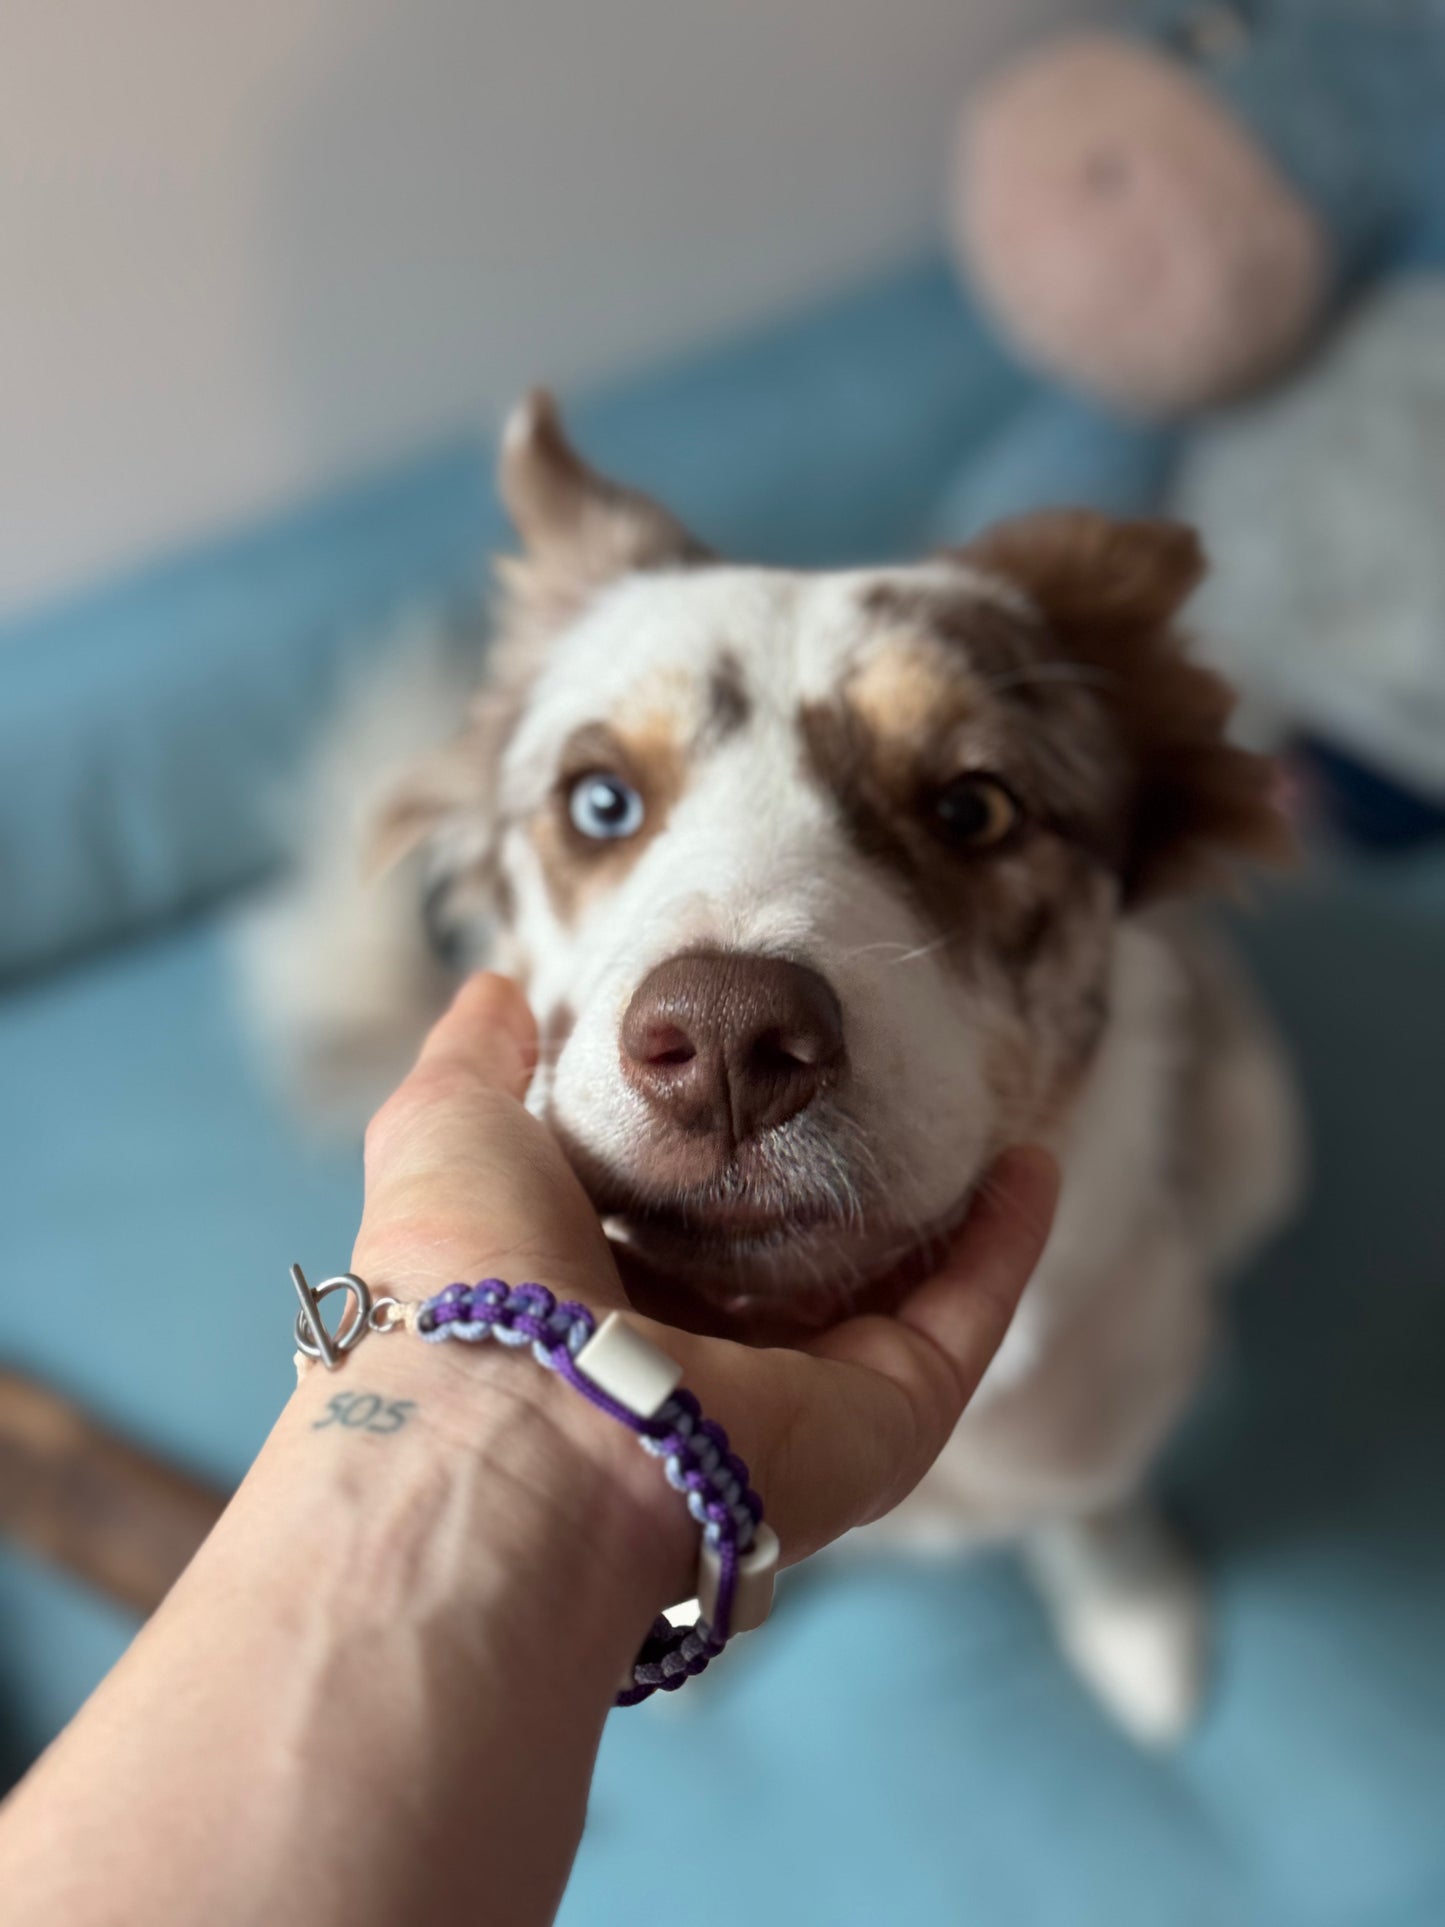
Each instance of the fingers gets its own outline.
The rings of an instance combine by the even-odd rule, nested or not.
[[[536,1059],[537,1043],[535,1023],[522,991],[511,979],[487,971],[467,979],[423,1043],[413,1075],[452,1068],[464,1071],[518,1099],[525,1095]]]
[[[1059,1169],[1052,1155],[1038,1146],[1023,1146],[1005,1152],[981,1181],[976,1201],[942,1268],[903,1303],[896,1315],[899,1322],[928,1339],[951,1363],[958,1377],[963,1402],[970,1396],[1005,1335],[1024,1288],[1041,1255],[1050,1230],[1059,1189]]]
[[[423,1042],[416,1064],[372,1119],[366,1134],[366,1166],[369,1192],[383,1174],[395,1175],[409,1165],[444,1167],[452,1155],[465,1155],[466,1116],[476,1113],[480,1104],[505,1109],[525,1096],[536,1054],[535,1022],[518,986],[496,973],[483,973],[466,980]]]
[[[1049,1153],[1029,1146],[1003,1155],[981,1183],[976,1201],[943,1266],[890,1316],[861,1316],[842,1324],[807,1347],[814,1357],[850,1369],[847,1435],[837,1428],[825,1461],[831,1483],[829,1502],[852,1524],[881,1516],[913,1488],[942,1449],[997,1350],[1047,1239],[1058,1191],[1058,1168]],[[816,1444],[796,1429],[793,1445]]]

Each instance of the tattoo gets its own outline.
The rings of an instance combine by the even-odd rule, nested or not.
[[[339,1392],[329,1400],[325,1416],[313,1422],[312,1429],[323,1429],[336,1425],[381,1436],[388,1436],[403,1429],[416,1409],[416,1400],[398,1400],[384,1401],[377,1393],[359,1392]]]

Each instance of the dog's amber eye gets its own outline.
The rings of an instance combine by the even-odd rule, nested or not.
[[[939,832],[955,845],[971,849],[980,849],[999,844],[1015,826],[1020,816],[1019,808],[1009,791],[999,780],[984,774],[970,773],[955,777],[935,792],[932,801],[932,813]]]
[[[645,815],[643,799],[633,786],[614,774],[594,771],[577,778],[568,791],[568,812],[573,825],[583,836],[596,840],[615,840],[631,837],[641,828]]]

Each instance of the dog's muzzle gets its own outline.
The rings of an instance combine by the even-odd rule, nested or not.
[[[704,1149],[718,1168],[725,1166],[740,1146],[795,1117],[840,1078],[846,1059],[842,1011],[833,989],[815,969],[785,959],[721,951],[698,951],[674,956],[653,969],[638,985],[622,1021],[620,1041],[622,1073],[647,1104],[657,1127],[654,1146],[665,1156],[670,1141],[685,1147],[690,1165]]]

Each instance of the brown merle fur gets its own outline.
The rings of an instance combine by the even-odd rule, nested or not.
[[[960,559],[1020,588],[1037,609],[1061,656],[1097,673],[1131,770],[1131,800],[1122,874],[1125,901],[1132,904],[1226,880],[1231,859],[1285,860],[1292,841],[1274,800],[1270,764],[1224,740],[1235,694],[1221,677],[1189,659],[1173,619],[1205,571],[1204,554],[1193,530],[1163,521],[1121,521],[1083,510],[1045,511],[1003,523],[960,552]]]
[[[959,579],[872,582],[861,603],[887,639],[829,701],[806,705],[798,717],[807,768],[829,789],[861,854],[892,869],[958,968],[999,981],[1033,1040],[1057,1039],[1050,1084],[1085,1064],[1107,1015],[1100,987],[1111,911],[1218,880],[1232,855],[1279,856],[1288,840],[1271,799],[1268,765],[1223,741],[1233,695],[1216,675],[1188,661],[1173,620],[1204,567],[1196,537],[1180,526],[1059,510],[1004,523],[958,553]],[[394,798],[380,837],[386,856],[417,842],[447,816],[497,824],[496,766],[553,634],[619,574],[708,564],[709,552],[660,506],[593,473],[566,442],[550,398],[537,395],[503,455],[503,491],[525,547],[499,565],[502,631],[490,680],[465,731]],[[550,806],[531,826],[555,910],[569,923],[589,896],[617,881],[663,824],[686,779],[686,760],[747,725],[753,704],[737,656],[724,646],[706,674],[701,723],[687,746],[678,717],[615,719],[569,744]],[[964,767],[1000,775],[1022,806],[1020,827],[1003,848],[972,855],[948,848],[928,825],[928,792]],[[567,820],[565,786],[585,765],[626,774],[648,802],[645,832],[617,846],[583,843]],[[492,854],[471,857],[469,888],[477,896],[500,881]],[[1018,592],[1018,605],[979,592],[978,571]],[[1029,1046],[1022,1037],[998,1041],[1017,1069]]]
[[[617,885],[663,828],[686,780],[686,756],[673,718],[664,710],[635,720],[625,729],[610,724],[592,724],[575,731],[563,747],[549,804],[530,827],[553,908],[564,925],[572,923],[590,896]],[[609,843],[586,837],[572,825],[568,795],[574,782],[592,772],[608,772],[623,777],[641,795],[646,809],[642,825],[635,835]]]
[[[498,823],[497,779],[501,757],[553,637],[608,583],[627,573],[701,565],[711,553],[665,509],[640,492],[609,481],[583,461],[566,437],[552,395],[538,389],[529,396],[516,430],[504,444],[500,474],[502,496],[523,544],[521,553],[496,558],[496,631],[486,685],[474,700],[468,724],[453,741],[413,771],[392,796],[374,827],[369,860],[378,870],[398,861],[449,818],[465,814],[474,825]],[[713,697],[725,720],[735,717],[745,692],[727,682]],[[495,860],[486,856],[479,866],[496,876]]]

